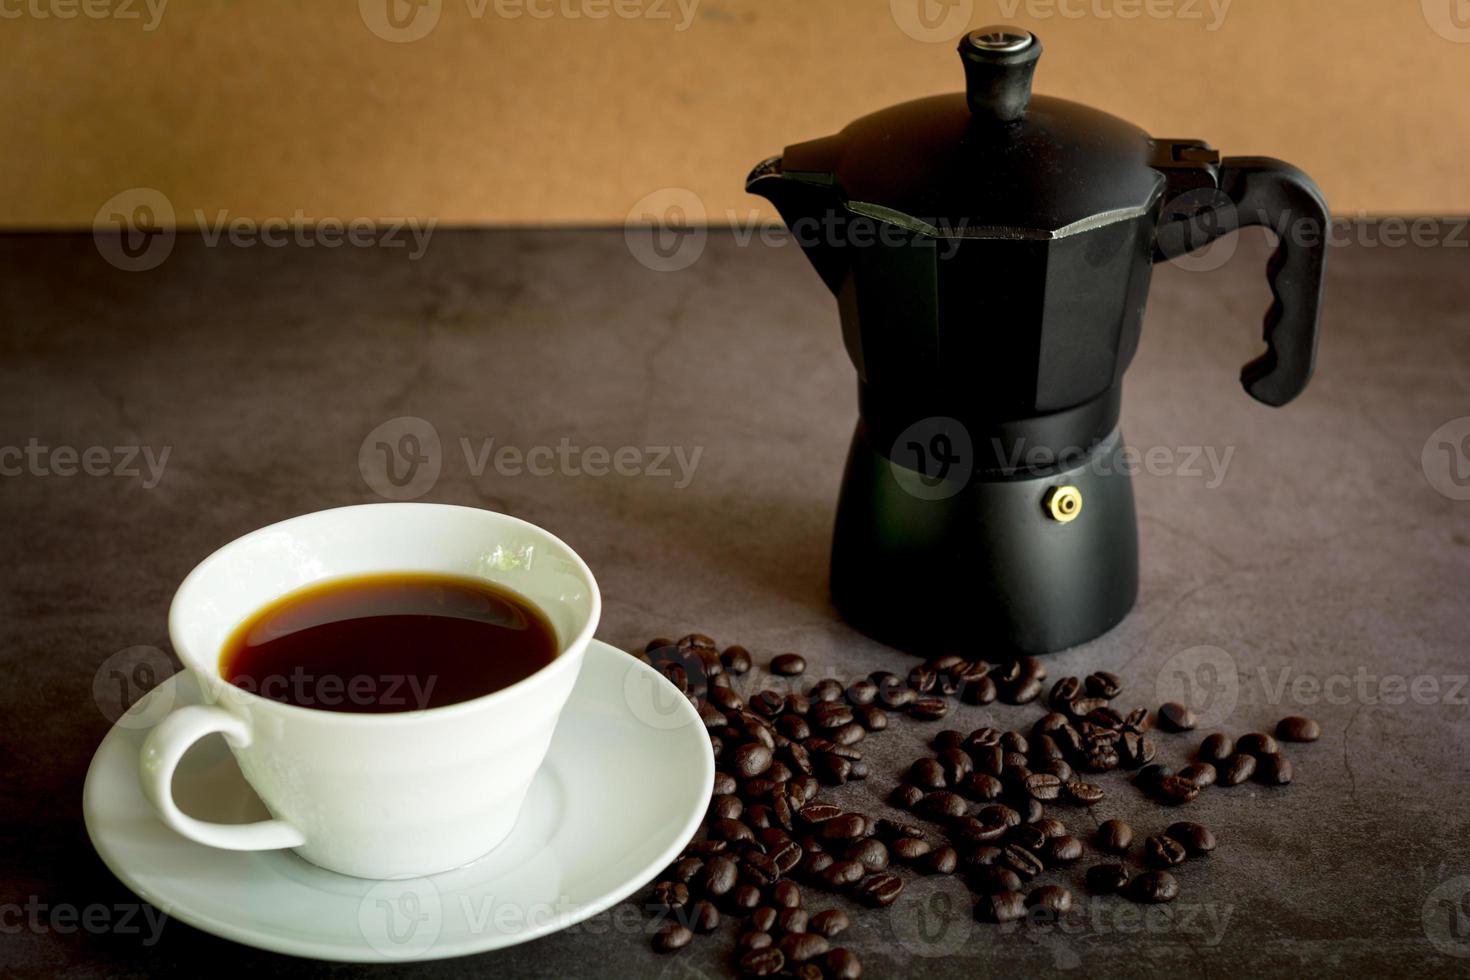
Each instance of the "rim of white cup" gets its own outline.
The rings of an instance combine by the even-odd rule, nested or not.
[[[520,695],[561,672],[574,669],[582,657],[569,655],[572,650],[585,650],[599,624],[602,604],[599,586],[589,567],[576,551],[551,532],[535,524],[498,511],[459,505],[419,502],[384,502],[341,506],[306,513],[254,529],[221,546],[197,564],[180,583],[171,602],[168,620],[171,645],[182,663],[205,680],[204,696],[208,701],[234,700],[265,710],[351,725],[409,725],[474,712]],[[529,675],[505,687],[474,698],[445,705],[392,712],[342,712],[302,706],[274,700],[231,684],[219,674],[219,651],[215,651],[213,660],[207,662],[180,642],[181,598],[196,578],[235,549],[260,536],[335,512],[383,508],[450,511],[487,516],[539,534],[562,548],[583,575],[590,590],[591,609],[583,628],[572,638],[559,644],[558,653],[550,662]],[[396,570],[386,566],[380,571],[390,574]],[[330,576],[317,581],[324,583],[340,576]],[[478,576],[453,573],[472,580]],[[317,583],[304,583],[301,588]]]

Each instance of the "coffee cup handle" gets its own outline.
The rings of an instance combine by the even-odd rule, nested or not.
[[[220,849],[246,851],[300,847],[306,840],[299,831],[283,820],[273,819],[247,824],[220,824],[190,817],[179,809],[173,798],[172,780],[179,761],[193,744],[209,734],[220,733],[235,747],[245,747],[251,743],[250,727],[245,720],[223,708],[205,705],[192,705],[175,710],[151,731],[141,750],[140,777],[144,793],[164,823],[183,836],[195,842]]]

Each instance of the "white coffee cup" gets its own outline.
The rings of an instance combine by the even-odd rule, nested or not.
[[[310,514],[257,530],[219,549],[191,572],[175,594],[168,623],[175,652],[197,680],[208,703],[176,709],[151,732],[142,750],[142,787],[163,821],[183,836],[204,845],[235,850],[294,849],[302,858],[330,870],[367,879],[429,875],[464,865],[494,849],[511,830],[573,686],[600,615],[600,592],[588,567],[568,546],[544,530],[503,514],[473,508],[421,503],[386,503],[347,507]],[[227,638],[245,619],[287,593],[326,580],[382,572],[426,572],[478,578],[510,590],[538,607],[555,628],[561,651],[546,667],[508,687],[462,703],[389,713],[354,713],[311,708],[270,700],[230,684],[221,677],[218,664]],[[245,824],[208,823],[183,813],[174,803],[170,785],[177,764],[193,742],[222,732],[244,775],[275,819]]]

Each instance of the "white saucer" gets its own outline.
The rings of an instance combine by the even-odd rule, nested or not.
[[[325,871],[287,851],[235,852],[208,848],[182,838],[158,821],[138,785],[138,753],[149,728],[172,706],[199,702],[197,685],[187,673],[175,674],[133,707],[104,738],[87,773],[83,802],[86,827],[99,856],[124,884],[166,914],[215,935],[276,952],[338,961],[371,962],[439,959],[507,947],[559,930],[614,905],[648,882],[681,851],[705,813],[712,791],[714,763],[708,738],[692,704],[650,666],[595,639],[511,837],[492,852],[464,868],[425,878],[370,882]],[[211,736],[190,751],[175,774],[174,795],[185,812],[203,819],[245,823],[267,815],[219,736]]]

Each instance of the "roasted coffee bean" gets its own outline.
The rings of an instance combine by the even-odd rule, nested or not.
[[[651,904],[655,907],[671,911],[680,909],[687,905],[690,899],[690,892],[686,884],[676,881],[660,881],[653,887]]]
[[[809,880],[818,879],[821,873],[835,863],[835,859],[831,854],[804,848],[803,856],[796,869],[797,874]]]
[[[1062,835],[1051,839],[1046,842],[1044,852],[1047,865],[1054,867],[1073,863],[1081,859],[1083,855],[1083,845],[1079,839],[1070,835]]]
[[[964,682],[960,690],[960,697],[963,702],[970,705],[987,705],[992,703],[998,698],[998,690],[993,678],[986,676]]]
[[[979,811],[978,816],[981,821],[988,823],[998,822],[1009,828],[1018,826],[1024,822],[1021,814],[1014,809],[1003,804],[992,804],[984,807]]]
[[[733,842],[745,841],[754,839],[754,834],[750,827],[738,820],[719,818],[709,822],[708,829],[710,836],[715,839]]]
[[[975,908],[975,917],[983,922],[994,923],[1006,923],[1019,920],[1026,915],[1026,897],[1018,890],[1008,890],[984,895],[977,901]]]
[[[870,705],[876,700],[878,693],[878,686],[870,680],[861,679],[846,687],[845,697],[849,704],[854,707]]]
[[[876,822],[875,829],[876,835],[885,840],[894,840],[904,838],[912,838],[925,839],[924,830],[917,825],[885,818],[881,818]]]
[[[1001,776],[1005,767],[1005,753],[999,745],[979,747],[967,747],[965,751],[971,756],[976,771],[988,774],[997,777]]]
[[[1020,890],[1023,886],[1022,878],[1009,868],[998,864],[975,867],[968,877],[975,890],[983,894],[994,894]]]
[[[676,861],[668,871],[668,876],[673,880],[679,881],[687,884],[693,881],[703,867],[703,860],[693,857],[686,857]]]
[[[1043,819],[1045,815],[1045,809],[1041,802],[1034,799],[1027,799],[1017,803],[1024,823],[1035,823]]]
[[[720,923],[720,915],[714,904],[706,900],[699,900],[692,905],[688,920],[689,927],[696,933],[709,933],[715,931]]]
[[[892,711],[907,707],[919,697],[918,693],[900,682],[885,685],[880,683],[878,702],[882,707]]]
[[[1179,775],[1169,775],[1160,779],[1155,788],[1155,794],[1158,801],[1166,805],[1175,806],[1181,805],[1191,802],[1198,797],[1201,788],[1191,780]]]
[[[1025,791],[1034,799],[1040,801],[1051,801],[1056,800],[1061,796],[1064,784],[1063,780],[1054,775],[1047,773],[1034,773],[1024,779]]]
[[[1094,895],[1107,895],[1122,890],[1127,884],[1130,878],[1126,869],[1122,864],[1099,864],[1091,867],[1087,870],[1085,878],[1088,890]]]
[[[943,820],[965,815],[968,809],[964,799],[957,793],[945,790],[939,790],[925,795],[915,807],[916,811],[933,819]]]
[[[952,820],[949,825],[949,837],[954,843],[969,847],[1000,841],[1009,828],[1006,823],[992,819],[987,821],[976,817],[967,815]]]
[[[824,886],[831,890],[840,890],[861,880],[866,872],[863,865],[856,861],[843,860],[835,861],[819,873],[819,879]]]
[[[1242,753],[1236,753],[1223,763],[1217,773],[1217,782],[1221,785],[1229,787],[1238,785],[1252,778],[1255,772],[1257,764],[1255,757]]]
[[[752,910],[748,920],[748,925],[756,931],[768,933],[774,929],[779,910],[773,907],[763,905]]]
[[[913,809],[924,799],[924,792],[918,788],[907,784],[900,784],[888,796],[888,803],[892,806],[899,809]]]
[[[744,674],[750,670],[752,665],[752,659],[748,651],[743,646],[731,645],[721,655],[721,662],[726,670],[738,675]]]
[[[800,889],[794,882],[782,880],[771,887],[771,899],[776,908],[799,908],[803,902]]]
[[[1004,791],[1004,787],[1000,780],[993,776],[986,773],[970,773],[961,785],[960,790],[965,796],[978,801],[987,802],[999,799]]]
[[[996,864],[1003,852],[1000,847],[990,844],[981,844],[970,849],[962,854],[961,863],[962,867],[972,871],[983,866],[990,866]]]
[[[695,856],[708,857],[723,854],[729,850],[729,844],[723,840],[702,839],[690,841],[685,848],[686,853]]]
[[[1203,740],[1196,757],[1199,761],[1217,765],[1226,761],[1234,754],[1234,742],[1229,736],[1222,733],[1214,733]]]
[[[813,764],[815,775],[826,785],[844,785],[852,775],[852,763],[847,759],[833,753],[823,753],[815,757]]]
[[[866,739],[867,731],[858,721],[852,721],[830,732],[829,737],[840,746],[851,746]]]
[[[973,762],[969,755],[959,748],[947,748],[939,751],[937,759],[942,768],[943,775],[946,785],[952,788],[959,786],[968,775],[972,772],[974,767]]]
[[[845,813],[821,823],[819,832],[822,839],[832,841],[851,841],[862,837],[866,829],[866,819],[863,815],[854,813]]]
[[[1208,828],[1198,823],[1183,821],[1172,824],[1165,832],[1167,836],[1183,845],[1190,856],[1205,856],[1216,848],[1216,838]]]
[[[716,650],[717,646],[714,640],[705,634],[691,633],[678,640],[676,644],[677,648],[682,651],[705,650]]]
[[[932,846],[927,840],[911,837],[903,837],[894,841],[892,847],[892,854],[900,860],[908,862],[914,861],[931,852]]]
[[[729,892],[735,885],[738,878],[738,866],[732,858],[720,854],[708,860],[695,880],[696,886],[701,893],[711,897],[719,897]]]
[[[1157,711],[1157,716],[1160,726],[1167,731],[1176,732],[1183,732],[1192,730],[1196,725],[1197,721],[1193,712],[1186,706],[1177,702],[1170,702],[1161,706]]]
[[[1118,768],[1121,761],[1119,753],[1109,745],[1099,745],[1088,751],[1082,762],[1083,768],[1090,772],[1097,773],[1103,773],[1112,771]]]
[[[1035,825],[1045,833],[1048,839],[1064,836],[1069,832],[1066,827],[1060,820],[1049,817],[1042,817],[1035,822]]]
[[[1214,766],[1208,763],[1194,763],[1183,767],[1177,775],[1192,781],[1201,788],[1206,788],[1215,784],[1217,777],[1217,772]]]
[[[780,871],[768,857],[762,854],[754,853],[747,853],[739,863],[739,876],[744,882],[762,888],[767,887],[779,879]]]
[[[668,647],[673,647],[676,645],[674,640],[660,637],[649,641],[644,650],[644,654],[650,654],[658,650]]]
[[[1126,890],[1127,896],[1136,902],[1159,904],[1173,901],[1179,895],[1179,886],[1177,880],[1167,871],[1157,870],[1145,872],[1133,878]]]
[[[883,870],[888,867],[890,858],[889,849],[880,841],[875,838],[868,838],[857,842],[846,852],[845,857],[850,860],[859,861],[869,872]]]
[[[922,758],[917,760],[910,766],[905,775],[905,779],[912,784],[928,790],[943,789],[946,785],[945,773],[942,766],[937,759],[929,758]]]
[[[769,717],[774,717],[784,709],[786,699],[776,691],[768,690],[763,690],[750,698],[749,705],[752,712]]]
[[[737,793],[737,783],[733,776],[721,771],[715,772],[713,793],[717,795],[731,795]]]
[[[907,677],[907,685],[913,690],[921,694],[930,692],[934,687],[937,681],[937,673],[932,669],[923,665],[919,665],[912,668]]]
[[[807,912],[801,908],[788,906],[778,909],[776,927],[779,932],[786,933],[801,933],[806,931],[809,916]]]
[[[1033,824],[1022,824],[1009,830],[1006,836],[1007,842],[1017,844],[1039,854],[1047,839],[1045,831]]]
[[[688,945],[693,938],[693,932],[685,926],[674,923],[668,923],[656,935],[653,942],[654,948],[657,952],[663,953],[674,952]]]
[[[1303,743],[1316,741],[1320,738],[1321,730],[1320,725],[1314,720],[1300,716],[1288,716],[1280,720],[1276,727],[1276,736],[1282,741]]]
[[[1136,769],[1151,762],[1156,755],[1156,747],[1151,739],[1131,731],[1125,731],[1117,746],[1120,765],[1125,768]]]
[[[812,916],[807,929],[812,932],[830,939],[848,928],[850,924],[850,920],[846,913],[838,909],[826,909]]]
[[[1236,752],[1259,757],[1279,754],[1280,750],[1279,745],[1275,738],[1269,734],[1258,732],[1253,732],[1239,737],[1236,742]]]
[[[917,866],[926,874],[953,874],[958,865],[959,859],[958,852],[952,847],[945,845],[934,849],[920,859]]]
[[[725,896],[725,904],[737,912],[747,912],[760,905],[760,889],[752,884],[736,884],[729,894]]]
[[[1058,711],[1053,711],[1044,715],[1034,723],[1032,730],[1033,735],[1049,735],[1070,726],[1070,721],[1066,715]]]
[[[781,950],[767,944],[766,946],[754,948],[739,960],[739,971],[743,976],[762,977],[774,976],[782,972],[786,965],[785,957]]]
[[[689,690],[688,673],[682,665],[673,661],[666,660],[657,662],[656,667],[662,675],[666,678],[682,693],[687,694]]]
[[[1111,700],[1121,693],[1122,685],[1120,678],[1116,674],[1106,671],[1098,671],[1087,676],[1085,683],[1088,692],[1095,696]]]
[[[1039,764],[1049,762],[1064,761],[1065,753],[1050,735],[1042,733],[1034,733],[1029,754],[1033,763]]]
[[[1101,850],[1108,853],[1124,854],[1128,851],[1133,839],[1133,831],[1130,825],[1120,819],[1110,819],[1099,825],[1095,838],[1095,844]]]
[[[1148,724],[1148,713],[1146,708],[1136,708],[1126,714],[1123,719],[1123,726],[1125,730],[1140,734],[1147,730]]]
[[[1000,861],[1002,865],[1014,871],[1024,880],[1030,880],[1043,872],[1045,868],[1041,859],[1028,849],[1015,844],[1007,844],[1002,850]]]
[[[799,864],[804,854],[804,849],[794,841],[788,841],[771,845],[769,856],[781,874],[785,875],[792,872]]]
[[[712,704],[706,703],[699,707],[698,712],[703,723],[707,729],[712,730],[722,729],[728,725],[728,719],[725,714]]]
[[[751,931],[744,932],[738,937],[736,945],[739,952],[746,952],[771,947],[774,943],[773,937],[767,932],[752,925]],[[771,912],[770,922],[773,927],[775,916],[774,910],[766,910]]]
[[[1016,752],[1024,755],[1030,748],[1029,742],[1025,736],[1018,731],[1008,730],[1001,733],[999,745],[1008,752]]]
[[[827,980],[859,980],[862,975],[862,967],[861,962],[855,953],[845,948],[835,948],[828,951],[822,961],[823,966],[822,975]]]
[[[1085,696],[1076,698],[1065,706],[1064,711],[1075,720],[1084,720],[1094,711],[1107,706],[1107,701],[1103,698]]]
[[[1292,765],[1289,759],[1283,755],[1265,755],[1258,757],[1254,777],[1257,782],[1266,785],[1284,785],[1290,783],[1293,777]]]
[[[737,795],[730,794],[720,794],[712,797],[708,813],[715,818],[738,819],[744,811],[744,805]]]
[[[846,745],[833,742],[828,744],[824,751],[851,761],[857,761],[863,759],[863,753],[860,749],[853,745]]]
[[[969,733],[962,746],[973,755],[975,750],[981,748],[1000,747],[1002,731],[989,726],[976,729]]]
[[[909,714],[911,718],[921,721],[933,721],[944,717],[949,712],[949,702],[942,697],[921,697],[909,705]]]
[[[835,679],[830,678],[820,681],[808,690],[807,694],[815,702],[831,702],[836,701],[843,697],[845,690],[842,684]]]
[[[796,653],[784,653],[773,658],[771,662],[771,671],[777,675],[790,677],[802,674],[806,669],[806,660]]]
[[[854,719],[851,707],[844,703],[836,701],[823,701],[813,705],[808,717],[809,722],[819,731],[830,731],[851,723]]]
[[[1146,791],[1152,792],[1165,777],[1174,775],[1174,770],[1169,766],[1159,763],[1154,763],[1143,767],[1134,778],[1135,785]]]
[[[1100,786],[1077,779],[1072,779],[1065,783],[1065,796],[1068,801],[1083,806],[1091,806],[1096,804],[1104,798],[1104,791]]]
[[[777,947],[784,955],[788,963],[805,963],[827,953],[831,946],[824,937],[816,933],[794,932],[785,936],[778,942]]]
[[[745,709],[745,703],[739,694],[730,688],[717,686],[711,688],[708,695],[711,702],[722,711],[728,714]]]
[[[803,741],[812,735],[811,728],[803,718],[794,714],[784,714],[778,717],[776,724],[777,729],[781,734],[795,742]]]
[[[1064,914],[1071,910],[1073,902],[1072,892],[1064,887],[1055,885],[1044,885],[1032,890],[1026,897],[1026,903],[1029,907],[1048,910],[1058,914]]]
[[[868,876],[856,885],[854,892],[858,900],[871,907],[885,907],[893,904],[905,888],[902,879],[890,872],[881,872]]]
[[[1041,681],[1033,676],[1024,676],[1015,680],[998,684],[998,695],[1000,700],[1008,704],[1017,705],[1027,704],[1037,699],[1041,693],[1042,687]]]
[[[1082,695],[1084,687],[1082,680],[1075,676],[1065,676],[1058,679],[1052,687],[1048,696],[1048,703],[1055,712],[1065,712],[1071,702]]]
[[[1144,859],[1156,867],[1167,867],[1180,864],[1187,858],[1188,853],[1184,845],[1171,837],[1161,834],[1148,836],[1144,843]]]
[[[889,722],[887,714],[884,710],[876,705],[860,705],[853,708],[855,720],[869,732],[885,730],[888,726]]]
[[[802,822],[808,825],[815,826],[845,814],[843,810],[835,805],[820,802],[809,804],[800,809],[798,815]]]
[[[1090,723],[1105,728],[1115,730],[1122,730],[1124,723],[1124,717],[1111,706],[1104,705],[1089,712],[1086,716],[1085,720]]]

